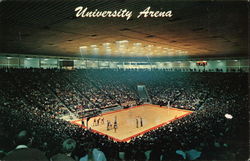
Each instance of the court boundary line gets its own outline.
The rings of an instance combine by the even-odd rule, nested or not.
[[[188,112],[184,114],[157,125],[143,131],[135,134],[131,136],[124,139],[119,139],[104,133],[94,129],[88,130],[95,133],[96,133],[100,135],[106,136],[111,139],[117,142],[126,142],[137,136],[142,135],[150,131],[154,130],[167,124],[169,124],[169,123],[184,117],[194,112],[189,110],[180,109],[169,107],[156,105],[148,104],[144,104],[142,105],[134,106],[129,108],[123,109],[121,109],[114,111],[107,112],[97,116],[91,118],[93,118],[100,117],[106,115],[123,111],[128,110],[133,108],[137,108],[143,106],[148,105],[156,107],[161,108],[178,111],[186,112]],[[77,125],[85,129],[87,129],[87,127],[82,125],[82,124],[76,122],[82,121],[80,120],[85,120],[88,118],[82,118],[84,119],[73,120],[75,121],[70,121],[70,123]]]

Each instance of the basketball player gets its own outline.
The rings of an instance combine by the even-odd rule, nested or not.
[[[109,121],[107,119],[107,131],[109,131]]]
[[[136,119],[136,128],[138,128],[139,122],[137,118]]]
[[[143,127],[143,121],[141,116],[140,119],[141,127]]]
[[[113,127],[111,122],[108,124],[110,124],[109,127],[111,131]]]
[[[94,119],[93,126],[97,125],[96,124],[96,119]]]
[[[170,101],[168,101],[168,106],[167,106],[169,109],[170,105]]]
[[[100,118],[98,118],[97,121],[97,126],[98,126],[100,122]]]
[[[117,124],[117,120],[115,118],[114,125],[114,130],[116,133],[117,126],[118,128]]]
[[[104,124],[104,118],[102,118],[101,121],[102,124]]]
[[[117,123],[115,121],[114,126],[114,132],[116,132],[117,127]]]

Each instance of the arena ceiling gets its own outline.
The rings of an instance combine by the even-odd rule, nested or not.
[[[121,56],[128,57],[144,56],[161,57],[177,56],[198,57],[222,57],[247,56],[248,52],[248,9],[247,2],[238,2],[180,1],[169,1],[164,0],[156,1],[144,1],[140,0],[134,1],[123,0],[109,1],[85,1],[81,0],[75,1],[67,1],[57,0],[53,1],[31,0],[5,1],[3,0],[0,4],[1,17],[0,22],[1,27],[0,34],[1,39],[0,53],[7,53],[41,55],[64,56],[81,56],[79,49],[81,47],[88,47],[88,53],[92,54],[90,50],[91,46],[98,49],[97,55],[101,56],[106,54],[103,43],[109,43],[109,48],[111,52],[109,56],[117,57]],[[112,10],[125,9],[132,10],[135,16],[150,5],[152,10],[173,10],[173,17],[169,18],[137,18],[134,16],[128,20],[121,18],[76,18],[74,9],[79,6],[87,7],[91,10]],[[124,51],[118,51],[117,44],[122,40],[126,43]],[[150,45],[152,47],[150,55],[147,49]],[[136,44],[140,46],[140,49],[135,49]]]

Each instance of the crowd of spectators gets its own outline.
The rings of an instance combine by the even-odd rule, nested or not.
[[[187,151],[193,150],[201,154],[198,159],[205,160],[245,160],[248,156],[248,123],[248,85],[246,73],[183,73],[171,71],[140,71],[86,70],[75,70],[71,71],[52,69],[0,69],[0,142],[0,157],[8,157],[7,151],[14,149],[18,145],[12,143],[18,133],[23,129],[32,134],[32,144],[27,147],[39,149],[48,158],[55,159],[58,153],[69,156],[74,160],[92,160],[95,154],[101,154],[103,160],[149,160],[154,161],[158,160],[193,159]],[[106,136],[96,134],[59,118],[69,113],[77,114],[78,109],[99,108],[120,105],[128,101],[133,101],[137,104],[141,103],[137,91],[137,84],[144,84],[154,105],[160,102],[169,103],[172,107],[194,110],[195,112],[185,117],[140,136],[134,138],[128,143],[122,143],[116,142]],[[62,144],[71,137],[71,144],[76,144],[71,153],[62,152]],[[232,118],[224,117],[228,113]],[[176,152],[183,151],[183,156]]]

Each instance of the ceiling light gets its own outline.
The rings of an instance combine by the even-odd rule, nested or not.
[[[103,45],[106,49],[107,48],[110,46],[110,43],[103,43]]]
[[[87,49],[87,46],[81,46],[80,49]]]
[[[121,43],[128,43],[130,41],[126,40],[122,40]]]
[[[89,47],[85,46],[81,46],[80,49],[80,53],[83,54],[87,54],[87,48]]]
[[[139,43],[134,43],[134,46],[141,46],[143,44]]]

